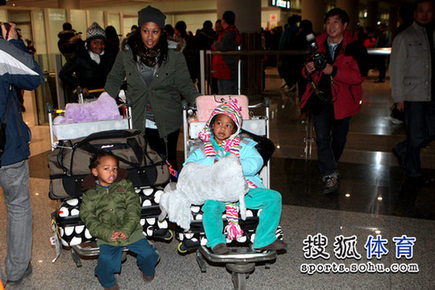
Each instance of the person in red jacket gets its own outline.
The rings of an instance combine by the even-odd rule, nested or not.
[[[225,94],[237,94],[237,68],[238,56],[232,55],[214,55],[212,65],[212,76],[217,79],[218,89],[218,93],[222,95]],[[213,50],[224,51],[235,51],[240,43],[241,37],[235,25],[235,14],[231,11],[225,11],[222,17],[221,23],[224,30],[218,35],[218,39],[213,43],[212,48]]]
[[[301,98],[300,107],[311,113],[316,134],[316,141],[318,149],[318,165],[325,186],[322,193],[327,194],[337,191],[338,185],[337,163],[343,151],[345,145],[351,117],[359,112],[361,108],[361,84],[367,75],[367,50],[357,39],[356,34],[346,30],[349,22],[349,16],[345,11],[339,8],[334,8],[325,15],[325,32],[315,38],[316,48],[313,52],[313,56],[306,62],[302,74],[310,82]]]

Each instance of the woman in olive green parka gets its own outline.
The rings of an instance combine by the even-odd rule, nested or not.
[[[182,97],[192,106],[199,94],[191,80],[184,56],[180,53],[173,50],[169,50],[166,37],[163,31],[166,16],[158,9],[149,6],[138,12],[139,18],[138,22],[140,29],[124,42],[107,79],[105,89],[112,97],[116,97],[125,78],[127,82],[127,98],[132,108],[133,127],[143,132],[152,149],[161,154],[166,154],[169,162],[176,168],[176,151],[179,132],[182,122]]]

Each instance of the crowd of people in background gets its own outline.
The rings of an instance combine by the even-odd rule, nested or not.
[[[175,25],[167,24],[162,28],[167,37],[169,49],[173,49],[182,52],[186,59],[191,79],[200,91],[200,71],[199,50],[213,50],[213,43],[218,42],[219,37],[223,31],[222,19],[218,19],[214,24],[209,20],[205,21],[202,28],[193,33],[189,31],[185,21],[177,21]],[[269,50],[302,50],[307,49],[306,35],[313,33],[311,20],[303,19],[298,15],[291,15],[285,25],[262,29],[261,33],[262,41],[262,49]],[[357,27],[358,38],[366,48],[377,48],[390,47],[394,36],[412,23],[412,9],[403,4],[399,16],[401,25],[394,32],[392,36],[389,27],[383,22],[379,22],[376,27]],[[299,97],[305,86],[300,70],[306,57],[305,55],[285,55],[281,56],[269,55],[264,60],[266,66],[277,67],[280,76],[283,80],[283,84],[293,93],[298,87]],[[86,38],[83,42],[81,33],[74,30],[70,23],[64,23],[62,31],[58,35],[59,39],[58,46],[60,51],[65,57],[68,62],[72,60],[73,55],[86,47]],[[114,56],[118,53],[121,41],[120,36],[112,25],[105,28],[105,53]],[[384,82],[385,80],[388,57],[384,55],[371,55],[368,60],[369,68],[376,70],[380,73],[376,82]],[[209,76],[211,70],[216,77],[216,73],[213,68],[206,72],[206,79],[211,80],[210,87],[213,94],[219,93],[216,79]],[[130,32],[126,33],[126,38],[130,37],[138,29],[138,25],[133,25]],[[29,52],[34,53],[35,51],[33,44],[29,39],[28,44]],[[66,87],[72,83],[66,81]],[[206,64],[211,67],[211,63]]]
[[[59,75],[65,86],[70,86],[70,92],[80,85],[85,95],[91,89],[99,87],[103,88],[113,64],[123,42],[113,26],[109,26],[104,30],[95,22],[87,29],[85,41],[81,40],[81,35],[75,31],[69,23],[64,23],[63,30],[59,34],[59,49],[65,57],[67,62]],[[174,26],[167,24],[161,27],[166,40],[168,49],[181,53],[184,57],[190,79],[200,92],[200,50],[235,51],[241,43],[241,36],[235,24],[236,15],[231,11],[227,11],[214,23],[208,20],[203,23],[203,27],[194,33],[189,31],[185,21],[177,21]],[[311,21],[304,19],[297,15],[292,15],[288,18],[287,25],[261,30],[262,50],[308,50],[307,36],[312,34],[314,39],[315,35]],[[302,104],[303,94],[311,87],[310,78],[304,77],[303,70],[306,66],[308,54],[296,54],[268,55],[264,57],[264,68],[268,66],[277,67],[279,75],[283,81],[282,88],[286,87],[289,92],[298,92],[299,99]],[[352,32],[359,46],[366,49],[390,47],[396,35],[403,31],[413,23],[413,8],[404,4],[400,10],[399,20],[400,26],[392,30],[383,22],[378,22],[376,27],[365,27],[359,26]],[[218,55],[213,56],[212,60],[207,58],[206,78],[212,94],[237,94],[237,62],[239,57],[235,55]],[[375,82],[381,83],[385,82],[389,56],[382,55],[368,55],[364,63],[368,69],[378,70],[378,77]],[[391,120],[395,123],[402,123],[404,117],[403,110],[398,110],[396,106],[392,109]],[[137,37],[141,27],[133,25],[124,42],[129,43],[132,37]],[[335,190],[336,183],[328,189]],[[323,175],[330,177],[329,171]],[[333,179],[338,177],[332,174]],[[99,43],[97,49],[95,42]],[[333,63],[334,59],[328,60]]]

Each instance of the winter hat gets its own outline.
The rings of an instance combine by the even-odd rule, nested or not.
[[[139,28],[145,23],[149,22],[153,22],[155,23],[162,29],[164,28],[166,16],[158,9],[155,8],[151,6],[146,6],[148,7],[144,8],[138,12],[138,24]]]
[[[103,29],[98,23],[94,22],[87,28],[86,33],[86,41],[90,41],[91,40],[100,38],[101,39],[106,39],[105,31]]]
[[[216,156],[216,153],[211,142],[211,131],[212,133],[211,123],[213,119],[216,115],[223,114],[231,118],[237,127],[236,132],[223,142],[222,146],[225,152],[229,151],[239,156],[239,152],[240,146],[239,147],[240,139],[236,138],[240,131],[242,126],[241,107],[237,104],[237,100],[231,100],[228,102],[220,105],[215,108],[205,126],[199,134],[199,138],[204,142],[206,156],[211,157]]]

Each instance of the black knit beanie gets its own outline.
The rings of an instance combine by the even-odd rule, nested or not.
[[[138,24],[139,28],[144,24],[148,22],[153,22],[157,24],[162,30],[165,24],[165,19],[166,17],[160,10],[150,6],[146,6],[148,7],[144,8],[138,12]]]

